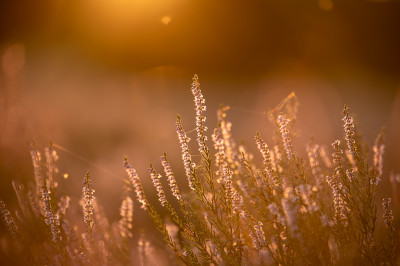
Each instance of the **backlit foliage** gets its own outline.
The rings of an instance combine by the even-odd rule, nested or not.
[[[120,209],[120,220],[110,223],[96,199],[94,187],[97,181],[87,173],[83,180],[81,221],[68,213],[70,199],[66,194],[57,198],[57,153],[52,146],[45,149],[44,156],[32,145],[31,150],[35,182],[27,185],[13,183],[20,207],[12,211],[0,200],[1,215],[10,235],[1,244],[3,256],[15,263],[39,265],[102,265],[107,264],[128,265],[151,265],[152,240],[141,234],[139,240],[134,241],[133,232],[140,229],[134,220],[132,194],[135,194],[141,214],[148,213],[173,256],[167,264],[210,265],[350,265],[358,264],[375,265],[396,265],[400,263],[399,236],[390,197],[381,198],[376,194],[381,180],[387,178],[383,171],[384,143],[384,130],[379,134],[370,152],[366,150],[356,124],[347,105],[343,111],[343,135],[328,145],[318,144],[310,141],[303,151],[296,152],[292,144],[295,139],[292,133],[298,105],[296,96],[292,93],[268,113],[275,128],[272,143],[268,143],[259,132],[255,132],[254,147],[258,148],[260,156],[254,157],[243,145],[237,145],[231,134],[232,125],[227,119],[228,106],[221,107],[217,113],[218,122],[208,141],[205,110],[206,106],[197,75],[195,74],[191,90],[194,96],[197,149],[193,151],[189,136],[179,115],[176,121],[177,142],[181,149],[181,158],[170,158],[165,151],[157,164],[150,164],[146,177],[140,176],[134,167],[135,162],[130,162],[125,156],[123,164],[127,174]],[[155,190],[143,190],[141,178],[151,178]],[[145,194],[157,195],[159,202],[153,204]],[[170,164],[173,160],[175,166],[180,163],[183,168],[175,173]],[[391,183],[397,182],[397,175],[392,174]],[[163,173],[156,172],[157,167],[162,169]]]

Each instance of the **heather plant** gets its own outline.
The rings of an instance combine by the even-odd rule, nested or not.
[[[210,135],[206,123],[206,107],[199,81],[195,74],[191,89],[195,105],[195,129],[193,133],[186,130],[179,114],[175,123],[182,158],[168,158],[166,152],[161,153],[160,162],[161,172],[157,172],[157,164],[150,164],[147,175],[154,186],[154,191],[145,191],[138,173],[126,156],[122,162],[127,174],[123,189],[119,221],[109,222],[102,207],[97,203],[94,182],[88,172],[83,179],[81,206],[82,210],[82,220],[77,222],[68,212],[71,198],[60,193],[57,180],[60,176],[55,165],[58,158],[55,148],[51,145],[44,150],[44,157],[34,146],[30,148],[36,182],[26,185],[12,182],[20,205],[16,211],[10,212],[5,203],[0,200],[0,210],[9,234],[2,245],[2,256],[10,261],[26,264],[76,265],[129,264],[151,265],[152,240],[141,233],[137,242],[133,237],[135,230],[141,230],[134,220],[132,196],[134,192],[142,213],[148,213],[165,244],[173,255],[168,264],[207,265],[351,265],[355,264],[380,265],[396,265],[400,263],[399,234],[391,208],[391,197],[381,198],[377,191],[383,177],[384,129],[379,133],[371,150],[367,148],[351,113],[346,105],[343,110],[343,136],[328,146],[310,141],[304,148],[306,158],[301,157],[302,152],[294,149],[293,142],[295,138],[294,129],[298,106],[296,95],[292,93],[267,114],[274,127],[273,142],[268,144],[260,132],[255,132],[254,146],[259,150],[261,162],[242,145],[238,145],[231,133],[232,124],[226,119],[230,106],[221,106],[217,112],[217,125]],[[182,161],[183,167],[183,178],[176,178],[171,162]],[[400,176],[392,173],[390,179],[394,193]],[[157,195],[160,206],[156,206],[146,195],[153,193]],[[192,150],[190,134],[195,136],[197,150]],[[377,231],[382,228],[386,231],[384,236]]]

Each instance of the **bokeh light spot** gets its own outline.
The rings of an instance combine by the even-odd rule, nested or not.
[[[319,7],[323,10],[327,10],[327,11],[332,9],[333,8],[333,4],[332,0],[319,0]]]
[[[24,45],[18,43],[18,44],[11,45],[11,46],[7,48],[2,58],[2,67],[5,74],[9,77],[13,77],[17,75],[25,64],[25,49]]]
[[[170,16],[163,16],[161,19],[161,23],[164,25],[168,25],[172,20]]]

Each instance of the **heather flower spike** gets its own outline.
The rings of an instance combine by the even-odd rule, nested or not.
[[[356,143],[354,137],[355,134],[354,129],[354,119],[349,114],[349,109],[345,104],[344,108],[343,113],[344,116],[342,120],[344,121],[344,126],[343,126],[345,133],[345,139],[347,144],[348,150],[355,160],[357,157],[357,150]]]
[[[332,145],[334,152],[332,155],[334,166],[335,164],[334,174],[331,176],[327,176],[327,181],[332,191],[333,202],[335,213],[335,220],[338,224],[341,222],[346,225],[347,224],[345,212],[345,203],[343,197],[344,192],[343,189],[343,185],[340,181],[341,172],[343,171],[342,161],[342,157],[343,151],[340,147],[340,141],[336,140]],[[347,174],[349,175],[348,177],[351,182],[354,178],[353,172],[351,169]]]
[[[218,123],[218,128],[214,130],[218,130],[217,135],[218,133],[218,138],[223,140],[219,145],[224,145],[224,151],[226,159],[229,164],[233,165],[237,158],[236,145],[235,141],[232,136],[231,131],[232,123],[228,121],[225,119],[227,115],[226,112],[231,108],[228,106],[223,106],[218,109],[217,113]]]
[[[162,206],[165,206],[166,202],[165,194],[163,188],[161,184],[161,175],[157,173],[156,172],[152,166],[152,164],[150,164],[149,169],[148,168],[153,184],[157,191],[159,200]]]
[[[123,199],[122,204],[121,202],[120,213],[121,219],[119,222],[121,229],[121,235],[124,237],[132,237],[133,219],[133,215],[134,205],[133,201],[130,196],[126,195]]]
[[[34,170],[35,179],[36,183],[36,196],[39,201],[40,201],[41,197],[41,187],[44,183],[45,182],[42,173],[40,164],[41,164],[42,157],[40,152],[35,149],[33,141],[30,145],[30,152],[33,166]]]
[[[383,156],[385,147],[384,142],[384,137],[385,129],[382,129],[382,130],[379,134],[376,139],[373,148],[372,146],[373,154],[373,162],[374,166],[377,170],[377,179],[379,179],[382,177],[383,171]]]
[[[281,114],[282,115],[278,115],[277,122],[279,126],[280,133],[285,151],[288,159],[289,161],[292,160],[293,156],[294,156],[293,153],[291,139],[289,133],[289,127],[290,119],[286,118],[285,116]]]
[[[83,183],[84,186],[82,190],[83,198],[83,203],[84,221],[87,226],[89,234],[91,234],[93,228],[94,222],[94,202],[95,198],[94,193],[95,192],[93,188],[92,187],[92,181],[91,181],[89,172],[88,171],[84,178]]]
[[[140,208],[147,210],[147,207],[148,203],[143,190],[139,177],[136,171],[129,163],[126,156],[124,159],[123,165],[128,175],[129,180],[135,189],[135,194],[136,192],[137,199],[141,205]]]
[[[214,143],[214,147],[216,151],[215,156],[215,165],[216,165],[218,169],[216,173],[218,177],[217,181],[218,183],[223,182],[222,177],[224,173],[224,169],[228,167],[227,158],[225,151],[224,139],[222,137],[221,127],[218,127],[214,129],[214,133],[212,135],[212,139]]]
[[[164,169],[165,174],[167,178],[169,186],[174,197],[179,201],[183,200],[178,187],[178,186],[170,165],[167,159],[165,151],[162,157],[161,155],[161,162]]]
[[[319,145],[315,144],[307,144],[306,147],[306,149],[312,173],[316,180],[317,185],[320,185],[320,182],[321,176],[322,178],[320,164],[318,158],[318,154],[317,152],[319,148]]]
[[[264,169],[267,174],[268,178],[269,176],[270,181],[272,181],[275,187],[280,187],[281,183],[277,176],[275,174],[273,170],[269,147],[268,146],[261,137],[261,135],[258,131],[257,134],[255,138],[256,140],[257,146],[263,158],[263,163]]]
[[[53,209],[51,205],[51,202],[50,193],[45,185],[42,185],[42,190],[41,188],[43,206],[42,213],[45,219],[44,220],[45,222],[50,228],[52,236],[52,240],[55,242],[61,241],[62,239],[60,231],[60,227],[59,218],[57,214],[54,214]]]
[[[46,185],[49,190],[53,190],[57,183],[55,181],[55,174],[58,173],[58,169],[55,165],[55,163],[58,159],[58,157],[57,153],[52,144],[50,144],[50,146],[45,148],[44,151],[45,156],[46,160],[47,172]]]
[[[189,148],[188,144],[190,140],[183,129],[181,121],[179,114],[177,117],[176,124],[176,129],[181,148],[182,158],[186,175],[188,179],[189,187],[193,190],[195,190],[194,171],[194,170],[196,166],[192,161],[191,156],[189,152]]]
[[[197,141],[199,146],[199,150],[201,154],[206,154],[208,151],[206,144],[207,137],[205,135],[206,130],[207,132],[207,128],[204,124],[206,120],[206,118],[204,114],[202,114],[206,111],[205,100],[203,96],[200,88],[200,84],[198,78],[199,77],[195,74],[193,78],[193,81],[191,89],[194,99],[196,115],[196,121]]]
[[[257,242],[260,246],[259,245],[259,250],[262,247],[267,245],[266,242],[264,233],[263,228],[263,224],[262,222],[258,222],[255,226],[254,224],[255,235]]]

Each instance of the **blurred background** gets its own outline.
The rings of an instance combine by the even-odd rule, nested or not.
[[[112,220],[118,218],[124,171],[122,167],[122,155],[127,155],[142,177],[147,192],[152,193],[147,168],[151,161],[160,172],[159,156],[166,150],[177,175],[183,171],[174,124],[178,112],[187,131],[194,128],[194,110],[190,86],[194,73],[198,74],[207,106],[208,125],[211,130],[216,124],[216,111],[220,103],[232,106],[227,116],[233,123],[233,134],[238,142],[244,141],[251,150],[256,152],[254,137],[258,129],[270,143],[272,129],[264,113],[275,106],[293,90],[300,101],[298,121],[298,138],[294,141],[298,148],[304,150],[306,142],[313,136],[316,142],[328,145],[342,136],[341,112],[344,104],[348,105],[357,118],[361,130],[371,145],[383,125],[387,128],[383,188],[389,189],[388,177],[391,170],[399,172],[400,138],[400,0],[305,0],[221,1],[209,0],[196,1],[176,0],[36,0],[0,1],[0,196],[11,207],[16,201],[10,182],[14,179],[24,183],[34,179],[29,152],[29,144],[33,139],[40,150],[52,141],[64,149],[58,149],[60,174],[69,173],[69,179],[59,181],[65,191],[73,196],[71,205],[77,205],[81,190],[81,182],[87,170],[91,172],[98,199]],[[143,219],[144,212],[138,210],[135,215],[135,221]],[[181,187],[187,184],[181,180]]]

